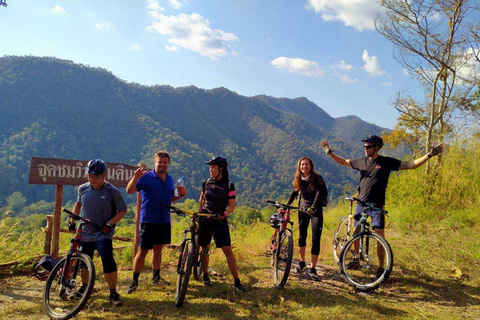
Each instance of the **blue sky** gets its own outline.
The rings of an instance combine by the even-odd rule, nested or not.
[[[416,89],[416,83],[402,70],[402,66],[393,59],[393,46],[374,30],[373,15],[377,6],[375,0],[117,0],[7,0],[8,7],[0,7],[0,55],[21,55],[52,56],[106,69],[122,79],[146,85],[170,85],[176,87],[193,85],[205,89],[224,87],[245,96],[264,94],[276,97],[306,97],[334,117],[356,115],[364,120],[384,127],[393,128],[398,115],[390,104],[399,91]]]

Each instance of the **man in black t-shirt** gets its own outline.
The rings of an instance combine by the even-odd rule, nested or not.
[[[392,171],[415,169],[427,162],[431,157],[435,156],[444,151],[446,146],[443,142],[432,148],[430,152],[412,162],[401,161],[397,159],[389,157],[385,157],[378,154],[379,150],[383,147],[383,139],[375,135],[371,135],[361,140],[364,144],[365,157],[353,159],[345,159],[335,154],[330,147],[327,141],[322,141],[322,145],[326,153],[337,163],[354,169],[360,171],[360,179],[358,189],[359,193],[357,197],[361,200],[369,203],[378,208],[382,208],[385,204],[385,197],[389,176]],[[369,214],[372,219],[372,229],[384,237],[384,215],[378,212],[372,210]],[[358,203],[355,212],[355,228],[358,223],[363,208]]]

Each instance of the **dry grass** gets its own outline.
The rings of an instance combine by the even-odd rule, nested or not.
[[[141,275],[139,291],[129,296],[125,292],[131,278],[131,266],[125,262],[120,263],[119,290],[125,301],[125,307],[115,309],[110,307],[107,300],[107,287],[102,275],[98,275],[97,291],[92,297],[88,308],[80,313],[77,319],[98,319],[115,318],[119,320],[134,319],[247,319],[336,319],[438,319],[476,319],[480,318],[480,266],[478,262],[478,251],[471,251],[472,246],[480,247],[477,235],[480,230],[479,220],[468,227],[450,227],[439,224],[428,229],[412,226],[406,230],[393,220],[388,227],[387,237],[393,247],[395,258],[394,271],[386,286],[374,293],[366,294],[354,293],[342,280],[331,256],[330,240],[333,232],[332,227],[338,216],[344,213],[345,207],[325,212],[325,230],[322,239],[321,266],[322,282],[311,281],[306,275],[293,272],[285,290],[274,289],[272,285],[270,259],[265,253],[272,230],[265,222],[240,227],[233,231],[234,247],[240,270],[241,278],[249,290],[246,294],[232,289],[232,280],[221,250],[214,250],[211,261],[213,286],[208,289],[192,279],[185,304],[179,309],[173,305],[175,276],[174,270],[175,250],[166,250],[163,274],[173,285],[156,287],[150,283],[151,273],[148,269]],[[0,279],[0,319],[45,319],[41,303],[42,283],[24,275],[8,275]],[[95,261],[96,265],[100,266],[100,261]]]

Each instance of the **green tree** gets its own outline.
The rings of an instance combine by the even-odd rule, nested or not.
[[[22,196],[22,192],[16,191],[8,197],[7,198],[7,208],[8,208],[6,212],[10,216],[15,216],[19,215],[24,208],[26,204],[26,198]]]
[[[456,124],[472,121],[473,102],[475,98],[472,94],[477,84],[478,71],[475,67],[476,56],[478,60],[478,48],[472,49],[472,34],[469,30],[478,30],[479,22],[479,5],[477,1],[463,0],[377,0],[382,9],[378,11],[375,17],[375,26],[378,32],[395,45],[394,55],[408,73],[418,80],[424,93],[424,98],[414,98],[410,92],[401,92],[392,104],[400,114],[399,127],[408,130],[413,135],[422,135],[422,142],[426,149],[436,140],[440,140],[452,133]]]

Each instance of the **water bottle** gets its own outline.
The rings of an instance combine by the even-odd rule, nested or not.
[[[178,187],[179,186],[184,186],[184,181],[183,177],[180,177],[177,181],[176,185],[175,186],[174,196],[177,197],[179,196]]]

